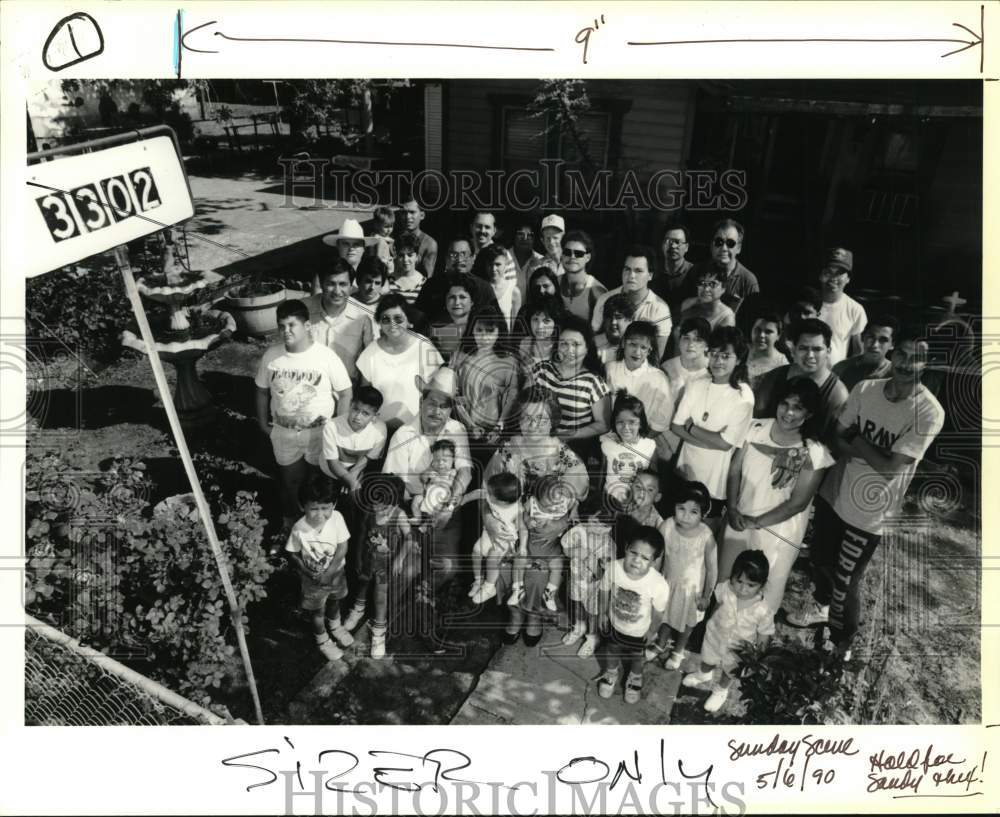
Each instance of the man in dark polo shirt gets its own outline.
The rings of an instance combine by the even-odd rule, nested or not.
[[[819,388],[822,402],[820,416],[823,441],[829,443],[835,433],[836,421],[848,397],[848,390],[832,370],[830,364],[831,331],[829,326],[817,318],[810,318],[793,323],[787,334],[793,357],[793,364],[778,367],[763,375],[755,391],[754,418],[774,419],[778,405],[779,387],[784,380],[800,377],[807,377],[815,382]]]
[[[705,264],[720,269],[725,275],[725,291],[720,300],[738,314],[740,306],[747,297],[759,294],[760,290],[756,276],[738,261],[744,237],[744,229],[740,223],[732,219],[724,219],[714,226],[712,239],[710,243],[710,260]],[[697,280],[697,275],[693,272],[686,277],[689,282]],[[691,291],[684,294],[691,295]]]
[[[420,230],[420,225],[425,216],[425,212],[415,198],[411,196],[400,207],[403,217],[403,234],[413,235],[417,242],[417,251],[418,257],[417,268],[428,278],[434,275],[438,254],[438,246],[436,240]]]
[[[667,225],[660,245],[663,259],[663,272],[654,276],[649,288],[670,306],[672,315],[679,316],[681,302],[692,294],[689,274],[694,265],[685,258],[689,248],[689,233],[684,225]]]

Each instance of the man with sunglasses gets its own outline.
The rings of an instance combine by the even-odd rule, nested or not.
[[[760,292],[758,281],[755,275],[738,261],[744,237],[744,229],[740,223],[732,219],[724,219],[716,224],[713,229],[713,237],[709,246],[710,258],[707,264],[725,273],[725,289],[721,300],[736,313],[745,299]],[[697,277],[689,275],[687,281],[695,281]],[[688,292],[689,297],[695,293]]]

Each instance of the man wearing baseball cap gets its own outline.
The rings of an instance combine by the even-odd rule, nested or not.
[[[830,360],[831,366],[861,352],[862,346],[860,337],[867,324],[867,316],[863,306],[844,292],[845,286],[849,283],[853,265],[853,255],[851,251],[842,247],[833,247],[825,250],[819,276],[823,301],[818,317],[830,326],[832,334]]]
[[[528,264],[524,271],[524,284],[519,283],[522,293],[527,298],[527,285],[534,271],[543,266],[551,269],[558,278],[565,274],[562,265],[562,240],[565,233],[565,222],[562,216],[555,214],[550,214],[543,218],[541,224],[541,239],[544,251],[544,255]]]

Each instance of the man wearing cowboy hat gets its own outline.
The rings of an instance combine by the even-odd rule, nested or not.
[[[421,394],[418,416],[412,421],[399,427],[390,441],[383,472],[397,475],[403,480],[407,501],[424,490],[420,478],[432,461],[431,446],[439,440],[448,439],[454,444],[456,473],[451,489],[450,501],[432,518],[432,527],[424,535],[425,547],[429,547],[429,574],[423,577],[426,598],[453,577],[457,569],[461,526],[458,508],[470,482],[473,472],[465,425],[451,417],[455,391],[455,372],[447,367],[439,367],[427,382],[417,375],[416,382]]]
[[[374,246],[378,240],[376,236],[365,236],[360,223],[354,219],[346,219],[340,229],[324,236],[322,240],[324,244],[335,247],[340,258],[346,261],[352,268],[352,282],[356,274],[359,265],[363,257],[366,247]],[[315,274],[313,282],[313,294],[319,294],[321,290],[319,276]]]

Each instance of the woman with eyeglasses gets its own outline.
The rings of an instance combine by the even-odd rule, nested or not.
[[[382,393],[384,400],[378,417],[386,423],[390,435],[401,425],[413,421],[419,409],[420,395],[416,379],[418,375],[425,383],[444,362],[434,345],[426,338],[413,331],[409,306],[404,296],[393,292],[381,298],[375,310],[375,319],[380,331],[379,337],[367,346],[358,358],[357,365],[362,385],[372,385]]]
[[[518,478],[523,500],[534,497],[539,480],[555,478],[559,496],[575,506],[587,496],[589,485],[588,473],[581,459],[555,434],[561,420],[561,404],[550,391],[536,387],[519,394],[517,402],[520,407],[517,434],[502,443],[487,465],[483,479],[484,484],[495,474],[503,472],[512,474]],[[538,517],[534,521],[536,536],[530,540],[527,566],[523,583],[524,594],[513,605],[505,604],[510,616],[503,639],[508,645],[516,642],[524,627],[524,643],[532,647],[541,639],[543,619],[555,620],[555,615],[545,603],[545,590],[549,580],[549,559],[561,553],[559,538],[569,525],[568,514],[557,518]],[[501,564],[501,573],[497,588],[497,599],[505,603],[512,582],[513,554],[509,554]]]
[[[719,542],[724,517],[728,470],[734,451],[743,444],[752,419],[754,396],[747,382],[746,365],[748,347],[741,333],[734,327],[719,327],[713,331],[709,339],[709,378],[692,379],[686,386],[671,425],[671,430],[682,442],[677,462],[677,473],[683,480],[702,482],[708,489],[712,502],[705,520]]]

